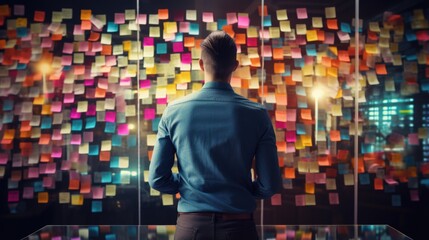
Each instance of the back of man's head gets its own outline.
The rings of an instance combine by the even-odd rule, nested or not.
[[[235,70],[236,64],[236,58],[237,50],[236,45],[234,41],[229,35],[222,31],[215,31],[208,35],[201,44],[201,58],[204,63],[205,72],[206,71],[213,75],[214,78],[220,80],[225,80]]]

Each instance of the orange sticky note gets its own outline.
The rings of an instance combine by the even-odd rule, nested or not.
[[[8,129],[4,131],[3,139],[7,140],[11,140],[14,139],[15,133],[15,129]]]
[[[100,38],[100,33],[98,32],[91,31],[90,35],[88,39],[88,41],[98,41]]]
[[[195,38],[193,37],[184,37],[184,47],[194,47],[195,45]]]
[[[42,145],[49,145],[49,144],[51,140],[51,135],[49,134],[41,134],[40,138],[39,139],[39,144]]]
[[[374,181],[374,189],[377,190],[383,190],[384,188],[383,183],[383,179],[377,178],[375,178]]]
[[[158,9],[158,19],[161,20],[167,20],[169,17],[169,13],[168,9]]]
[[[274,48],[272,49],[273,53],[273,59],[276,60],[283,60],[284,58],[283,52],[283,48]]]
[[[337,19],[327,19],[327,28],[330,29],[334,30],[338,30],[338,24]]]
[[[62,40],[63,36],[62,34],[52,34],[51,36],[51,40],[55,41],[59,41]]]
[[[284,174],[286,179],[295,179],[295,168],[291,167],[292,168],[286,167],[284,170]]]
[[[82,21],[85,20],[90,21],[92,13],[92,11],[87,9],[82,9],[81,12],[80,18]]]
[[[275,117],[276,121],[283,122],[287,122],[287,111],[285,110],[276,110],[275,113]]]
[[[285,67],[284,63],[274,63],[274,73],[284,73],[285,71]]]
[[[48,203],[49,201],[49,196],[48,192],[39,192],[38,195],[38,203]]]
[[[306,183],[305,186],[305,192],[309,194],[314,194],[315,192],[315,184],[313,183]]]
[[[277,93],[275,94],[276,104],[278,105],[287,106],[287,94],[285,93]]]
[[[51,154],[49,153],[44,153],[40,155],[40,162],[45,162],[43,163],[51,162]]]
[[[301,118],[304,120],[312,120],[311,111],[311,109],[301,109]]]
[[[112,45],[107,45],[103,44],[102,46],[101,55],[111,55],[112,53]]]
[[[69,182],[69,190],[79,190],[80,182],[78,179],[70,179]]]
[[[325,156],[318,156],[318,162],[319,166],[331,166],[332,162],[330,157],[327,155]]]
[[[102,161],[110,161],[111,152],[109,151],[100,151],[100,153],[99,160]]]
[[[89,20],[82,20],[81,23],[81,29],[84,30],[91,30],[91,21]]]
[[[277,143],[276,141],[277,151],[278,152],[286,152],[286,148],[287,146],[285,141],[278,141]]]
[[[241,34],[236,34],[235,37],[235,42],[237,45],[242,44],[246,44],[246,34],[239,33]]]
[[[340,141],[341,141],[341,137],[340,132],[339,130],[331,130],[330,133],[330,137],[331,141],[335,142]]]
[[[387,70],[385,64],[376,64],[375,66],[376,70],[376,74],[381,75],[387,75]]]
[[[263,9],[264,16],[267,16],[268,14],[267,6],[265,5],[264,4]],[[262,14],[261,7],[262,6],[258,5],[258,11],[260,17]]]

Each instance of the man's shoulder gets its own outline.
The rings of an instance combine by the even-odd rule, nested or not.
[[[180,105],[187,102],[194,100],[198,93],[199,92],[195,92],[190,94],[189,94],[180,98],[174,100],[168,103],[169,108]]]
[[[262,104],[255,102],[252,101],[242,96],[237,94],[236,99],[238,100],[237,102],[246,107],[255,109],[260,110],[266,110],[266,109]]]

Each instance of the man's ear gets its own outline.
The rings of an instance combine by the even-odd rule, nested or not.
[[[204,67],[204,63],[202,59],[199,59],[199,65],[201,70],[204,71],[205,71]]]

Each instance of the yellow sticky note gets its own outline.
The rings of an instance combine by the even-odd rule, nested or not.
[[[313,28],[323,28],[323,21],[321,17],[313,17],[312,20],[312,24]]]
[[[278,27],[269,27],[269,30],[270,38],[274,39],[275,38],[280,38],[280,28]]]
[[[125,12],[125,20],[135,20],[136,18],[136,13],[135,9],[126,9]]]
[[[285,9],[281,9],[276,11],[277,19],[277,20],[281,21],[284,20],[288,20],[287,10]]]
[[[174,205],[173,196],[174,195],[168,194],[162,194],[162,202],[163,206],[170,206]]]
[[[175,22],[165,22],[163,23],[164,27],[164,32],[174,34],[172,33],[176,33],[178,29],[177,28],[177,23]]]
[[[79,154],[88,154],[89,150],[89,145],[88,143],[84,143],[80,145],[79,148]]]
[[[87,20],[89,21],[91,19],[92,11],[87,9],[82,9],[81,11],[80,20]]]
[[[296,24],[296,34],[299,35],[305,35],[307,33],[307,29],[306,24]]]
[[[322,76],[320,77],[326,76],[326,67],[320,64],[317,64],[315,67],[315,75],[318,76]]]
[[[344,185],[347,186],[353,186],[354,184],[354,175],[350,173],[349,174],[345,174],[344,177]]]
[[[148,134],[147,137],[147,146],[154,146],[156,142],[157,137],[156,134]]]
[[[160,27],[155,27],[153,26],[149,28],[149,36],[152,37],[160,37]]]
[[[256,27],[251,26],[247,28],[247,36],[250,38],[254,38],[258,37],[258,32]]]
[[[125,156],[121,156],[120,158],[119,156],[119,168],[128,168],[129,166],[129,158]]]
[[[197,11],[195,10],[186,10],[186,20],[192,21],[196,21],[197,19]]]
[[[87,112],[88,108],[88,102],[86,101],[80,101],[78,102],[77,111],[78,113]]]
[[[336,18],[336,8],[334,7],[326,7],[325,10],[325,17],[328,19]]]
[[[313,65],[309,64],[307,64],[303,66],[302,69],[302,73],[305,77],[306,76],[314,75]]]
[[[306,34],[306,38],[308,42],[317,41],[318,39],[318,37],[317,30],[308,30]]]
[[[108,196],[116,196],[116,185],[106,185],[105,190],[105,194],[106,198]]]
[[[59,203],[62,204],[66,204],[70,203],[70,192],[60,192],[59,195]]]
[[[79,194],[74,194],[72,195],[71,196],[71,205],[76,205],[80,206],[83,205],[84,200],[83,195]]]
[[[291,30],[290,21],[280,21],[279,23],[280,27],[280,31],[283,32],[291,32]]]

